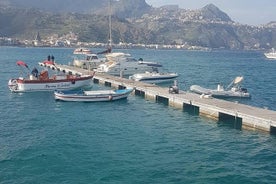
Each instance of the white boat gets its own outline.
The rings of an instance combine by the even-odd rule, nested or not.
[[[276,52],[274,48],[273,49],[272,47],[271,52],[264,53],[264,55],[267,57],[265,58],[272,59],[276,59]]]
[[[92,53],[91,50],[88,49],[83,47],[79,47],[81,48],[76,48],[73,52],[73,54],[91,54]]]
[[[154,84],[167,82],[172,81],[177,77],[178,77],[178,75],[177,73],[173,73],[153,72],[147,72],[143,73],[138,73],[133,75],[128,78],[135,81],[139,81],[148,83],[152,83]]]
[[[130,55],[131,54],[118,52],[116,53],[111,53],[106,55],[107,60],[108,61],[104,63],[99,65],[98,69],[95,71],[100,72],[102,72],[118,76],[128,76],[133,75],[137,73],[143,73],[147,71],[150,72],[157,72],[160,67],[162,67],[162,65],[157,63],[158,62],[147,62],[142,59],[137,60]]]
[[[243,78],[242,76],[238,76],[230,83],[226,89],[220,84],[218,84],[217,89],[210,89],[206,88],[196,85],[192,85],[190,88],[191,91],[202,95],[207,95],[211,97],[222,98],[231,98],[235,97],[244,98],[249,98],[252,96],[248,92],[246,88],[242,88],[241,85],[242,80],[243,82]]]
[[[133,88],[129,89],[109,90],[98,90],[92,91],[94,90],[86,91],[55,91],[54,94],[56,100],[66,101],[81,102],[94,102],[113,101],[127,98],[129,94],[133,91]]]
[[[31,73],[27,72],[26,77],[13,78],[8,81],[8,85],[9,89],[13,92],[23,92],[44,91],[65,90],[67,90],[87,87],[91,86],[93,83],[92,79],[94,75],[82,75],[64,74],[66,73],[60,74],[55,74],[51,76],[49,76],[49,72],[47,70],[43,70],[39,73],[37,69],[35,67]],[[18,60],[17,65],[24,67],[28,69],[28,65],[24,62],[23,61],[19,61]]]
[[[93,70],[97,68],[100,64],[104,63],[107,60],[104,58],[99,58],[97,54],[82,54],[84,55],[79,55],[79,56],[74,58],[73,62],[73,66],[81,67],[81,68]]]

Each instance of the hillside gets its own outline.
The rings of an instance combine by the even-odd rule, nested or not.
[[[192,10],[181,9],[176,6],[166,6],[159,8],[153,8],[146,4],[145,0],[121,0],[112,2],[112,35],[114,43],[124,42],[129,43],[156,44],[169,44],[188,45],[212,48],[237,49],[267,49],[272,47],[276,47],[276,27],[274,21],[265,26],[259,27],[254,26],[242,25],[233,22],[229,16],[214,5],[210,4],[200,9]],[[106,43],[108,39],[108,0],[99,1],[93,0],[80,0],[76,1],[70,0],[50,0],[39,3],[35,0],[24,0],[24,6],[20,0],[0,0],[0,37],[7,37],[23,39],[34,39],[35,35],[39,32],[42,38],[47,38],[54,35],[62,36],[69,33],[75,33],[78,37],[78,41],[91,42],[99,42]],[[21,8],[33,4],[32,8]],[[14,5],[19,2],[20,7]]]

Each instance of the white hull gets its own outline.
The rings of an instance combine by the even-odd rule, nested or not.
[[[117,66],[112,68],[108,68],[108,69],[103,71],[101,70],[96,70],[99,72],[107,73],[111,75],[118,76],[129,76],[133,75],[137,73],[142,73],[148,71],[152,72],[156,70],[153,67],[149,66],[146,65],[142,66],[141,65],[137,67],[137,65],[135,66],[127,66],[123,67]]]
[[[276,59],[276,52],[274,48],[272,48],[271,52],[264,53],[264,55],[267,57],[265,58],[272,59]]]
[[[73,61],[73,65],[79,67],[87,69],[96,69],[99,65],[104,63],[107,60],[104,58],[97,58],[99,57],[95,54],[87,54],[85,55],[80,55],[84,57],[79,58],[81,57],[76,57]]]
[[[129,94],[134,90],[132,89],[126,89],[122,90],[111,90],[91,91],[82,91],[81,93],[79,92],[69,92],[55,91],[54,93],[56,101],[57,100],[65,101],[78,102],[98,102],[111,101],[123,99],[127,98]]]
[[[65,90],[67,90],[74,89],[91,86],[93,82],[92,80],[93,76],[86,76],[82,77],[79,77],[67,79],[53,80],[55,79],[41,80],[33,80],[20,78],[18,79],[13,79],[9,80],[8,86],[12,92],[23,92],[44,91]]]
[[[78,48],[74,50],[73,54],[91,54],[91,51],[89,49],[85,48]]]
[[[272,53],[265,53],[266,58],[271,59],[276,59],[276,52]]]
[[[135,74],[129,78],[135,81],[139,81],[147,83],[155,83],[153,84],[168,82],[173,81],[177,76],[178,78],[178,74],[174,73],[164,73],[148,72],[144,72],[146,73],[141,73]]]
[[[73,66],[80,67],[86,69],[97,69],[99,65],[104,63],[104,60],[100,60],[99,58],[99,60],[89,61],[77,59],[76,58],[73,62]]]
[[[111,74],[109,75],[122,76],[128,76],[133,75],[137,73],[143,73],[147,71],[150,72],[158,71],[158,67],[159,68],[163,66],[155,62],[148,62],[134,59],[131,55],[124,53],[111,53],[107,55],[106,54],[107,60],[109,62],[106,62],[98,66],[97,72],[101,72]]]

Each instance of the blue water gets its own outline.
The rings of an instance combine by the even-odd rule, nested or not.
[[[141,97],[132,95],[126,100],[107,103],[84,103],[58,102],[54,100],[53,94],[48,92],[17,94],[11,93],[7,87],[8,79],[19,76],[18,67],[14,64],[18,60],[24,60],[31,68],[51,54],[55,56],[57,62],[66,64],[72,60],[72,49],[42,48],[13,48],[1,47],[0,52],[0,71],[1,75],[0,102],[0,180],[0,184],[27,183],[118,183],[245,183],[276,183],[276,136],[260,132],[237,129],[232,123],[218,122],[172,108],[165,105],[146,100]],[[269,109],[276,110],[276,76],[275,72],[276,62],[267,60],[263,56],[261,52],[213,51],[212,52],[169,50],[123,50],[138,58],[142,57],[146,60],[155,60],[161,62],[168,71],[179,72],[180,89],[185,90],[194,84],[215,88],[220,81],[226,85],[237,75],[245,76],[244,86],[252,93],[252,99],[239,101],[243,103]],[[95,84],[94,88],[104,88]]]

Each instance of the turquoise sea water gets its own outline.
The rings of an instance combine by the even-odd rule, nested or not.
[[[276,136],[265,133],[237,129],[233,123],[217,122],[179,110],[132,95],[126,100],[109,103],[87,103],[55,102],[52,93],[45,92],[37,93],[14,94],[9,91],[7,85],[8,79],[19,76],[15,61],[24,60],[31,68],[51,54],[55,56],[57,62],[66,64],[72,60],[72,49],[44,48],[13,48],[1,47],[0,52],[1,75],[0,102],[0,183],[6,184],[15,183],[111,183],[182,183],[276,183]],[[228,85],[237,74],[245,77],[244,85],[252,95],[252,100],[239,100],[239,102],[269,109],[276,110],[276,62],[265,59],[261,52],[249,52],[215,51],[210,52],[170,50],[122,50],[130,53],[135,57],[162,63],[167,70],[179,73],[180,89],[188,89],[190,85],[197,84],[215,89],[218,82]],[[103,88],[95,84],[94,88]]]

